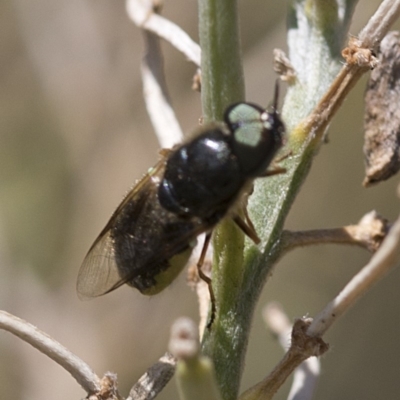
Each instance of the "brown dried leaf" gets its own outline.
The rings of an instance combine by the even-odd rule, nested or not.
[[[382,40],[378,56],[379,64],[372,72],[367,87],[365,98],[365,109],[364,124],[365,128],[364,149],[366,168],[366,174],[363,185],[367,187],[387,179],[396,174],[400,167],[399,141],[400,137],[400,37],[400,32],[392,31]]]

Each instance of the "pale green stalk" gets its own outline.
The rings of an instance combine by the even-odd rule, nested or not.
[[[214,242],[213,284],[217,301],[217,316],[210,332],[206,330],[203,341],[203,353],[209,356],[214,362],[217,380],[224,400],[237,399],[254,308],[271,268],[281,254],[279,240],[285,219],[297,193],[309,170],[313,156],[321,141],[321,134],[318,141],[309,140],[310,128],[301,122],[311,111],[330,85],[340,68],[340,53],[354,6],[356,1],[313,0],[291,1],[289,8],[288,33],[289,54],[298,77],[296,83],[289,88],[283,110],[283,118],[288,128],[288,142],[283,152],[293,151],[293,155],[283,162],[288,172],[272,178],[258,179],[249,202],[249,211],[262,242],[257,248],[248,238],[243,248],[243,236],[231,221],[225,222],[216,230]],[[243,84],[235,0],[200,0],[200,42],[202,49],[202,97],[205,120],[220,120],[224,108],[231,103],[243,99]]]

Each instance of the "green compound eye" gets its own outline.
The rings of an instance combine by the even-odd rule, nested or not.
[[[249,176],[261,176],[265,171],[279,148],[282,144],[282,135],[284,132],[284,126],[274,105],[271,111],[267,111],[255,104],[242,102],[233,105],[228,108],[225,113],[225,121],[231,131],[232,139],[232,153],[237,159],[242,171]]]
[[[262,138],[263,131],[265,127],[263,122],[260,117],[263,112],[259,107],[248,103],[239,103],[231,108],[226,116],[227,122],[233,133],[235,141],[244,145],[252,147],[257,146]]]

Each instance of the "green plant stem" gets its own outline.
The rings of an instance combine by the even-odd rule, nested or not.
[[[206,357],[202,356],[197,356],[189,360],[179,360],[177,365],[176,376],[181,400],[220,400],[221,398],[218,389],[215,384],[213,363]]]
[[[237,397],[253,312],[262,288],[270,270],[280,255],[279,239],[287,213],[311,165],[316,145],[307,146],[308,131],[299,122],[308,115],[332,81],[340,67],[338,52],[342,45],[343,34],[340,35],[339,43],[335,43],[334,32],[340,31],[345,22],[336,20],[337,10],[335,1],[329,1],[330,5],[326,10],[318,1],[297,1],[292,3],[289,21],[289,45],[298,77],[297,83],[290,88],[285,106],[284,119],[295,133],[289,137],[289,145],[294,155],[284,163],[289,172],[282,175],[262,180],[257,183],[249,204],[250,213],[262,242],[257,248],[250,242],[243,248],[244,241],[243,236],[230,221],[221,224],[214,236],[214,249],[213,282],[217,303],[217,314],[211,331],[206,331],[203,340],[203,352],[214,361],[218,383],[224,400],[233,400]],[[236,8],[230,0],[224,1],[200,1],[200,41],[202,49],[202,97],[205,120],[221,119],[223,109],[230,103],[243,98],[236,85],[243,88],[242,81],[237,78],[238,71],[241,72],[238,34]],[[239,57],[235,60],[226,57]]]
[[[202,50],[202,82],[201,91],[204,121],[211,121],[222,120],[224,111],[229,104],[244,100],[244,84],[242,62],[240,51],[240,43],[237,4],[236,0],[199,0],[199,20],[200,42]],[[231,315],[231,305],[237,294],[227,291],[232,286],[239,288],[243,267],[243,260],[244,239],[243,235],[231,221],[224,221],[215,231],[213,240],[215,256],[213,268],[213,285],[217,301],[217,317],[212,330],[217,336],[216,340],[211,340],[206,332],[203,342],[203,353],[210,357],[214,363],[218,385],[224,400],[237,398],[242,367],[242,359],[244,352],[239,353],[239,359],[233,358],[230,364],[232,368],[227,368],[226,362],[232,355],[232,335],[226,331],[225,318]],[[225,286],[226,279],[231,280],[232,285]]]
[[[204,122],[222,120],[224,110],[229,104],[244,100],[244,86],[243,69],[241,59],[237,4],[237,0],[199,0],[199,31],[202,54],[201,62],[202,80],[201,93]]]

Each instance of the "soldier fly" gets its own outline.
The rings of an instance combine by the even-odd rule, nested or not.
[[[266,171],[282,144],[285,127],[277,111],[278,89],[276,85],[274,103],[269,111],[251,103],[241,102],[229,106],[224,113],[224,123],[208,123],[193,137],[169,150],[163,152],[160,160],[128,193],[94,243],[85,257],[78,276],[77,287],[78,294],[83,298],[99,296],[111,292],[126,283],[146,295],[153,295],[160,292],[174,280],[186,264],[195,245],[197,236],[206,232],[206,237],[198,267],[199,276],[209,284],[212,305],[211,324],[215,311],[215,303],[210,279],[200,270],[213,229],[224,217],[230,217],[257,244],[259,239],[245,211],[245,220],[238,214],[243,208],[239,199],[251,190],[254,179],[281,172],[285,170]]]

